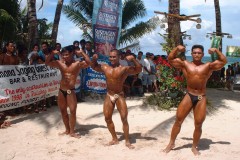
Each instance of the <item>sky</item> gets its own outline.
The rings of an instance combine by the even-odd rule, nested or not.
[[[204,46],[205,50],[205,56],[209,56],[206,51],[211,47],[211,40],[206,37],[206,33],[211,33],[216,31],[215,20],[215,15],[214,0],[180,0],[180,14],[190,15],[197,14],[201,14],[200,18],[202,19],[201,25],[201,29],[197,29],[196,26],[197,23],[192,21],[181,21],[181,30],[186,32],[187,34],[191,35],[191,40],[186,39],[184,42],[187,51],[185,55],[190,55],[191,46],[195,44],[200,44]],[[240,28],[239,30],[240,23],[239,19],[240,15],[240,5],[239,0],[219,0],[220,4],[222,27],[222,33],[231,33],[234,38],[230,39],[225,36],[222,40],[223,42],[223,53],[226,53],[226,46],[240,46]],[[75,40],[81,40],[82,31],[72,22],[66,18],[66,14],[65,16],[62,12],[60,21],[57,41],[61,43],[63,47],[70,44]],[[163,39],[158,33],[165,34],[166,32],[159,26],[156,30],[150,33],[145,35],[139,39],[140,43],[140,50],[144,52],[144,54],[147,52],[151,52],[157,55],[167,55],[162,50],[160,43],[164,43]],[[154,11],[168,12],[168,0],[143,0],[144,3],[147,10],[147,15],[143,18],[136,21],[136,23],[139,21],[146,21],[154,16],[158,16],[160,19],[164,16],[157,14],[155,14]],[[37,18],[47,18],[49,22],[53,22],[57,3],[57,0],[44,0],[44,5],[42,9],[37,12]],[[22,0],[21,5],[22,7],[26,5],[26,0]],[[37,0],[37,10],[39,7],[42,0]],[[65,0],[63,4],[68,4],[69,0]]]

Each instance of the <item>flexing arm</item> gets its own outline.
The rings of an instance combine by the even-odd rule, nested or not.
[[[58,60],[54,60],[54,56],[56,53],[57,55],[59,51],[55,50],[53,50],[50,55],[49,54],[46,58],[45,64],[52,67],[58,68],[59,66],[59,61]]]
[[[211,48],[208,50],[209,54],[211,54],[216,53],[218,56],[218,60],[216,60],[213,62],[211,62],[209,67],[214,71],[219,70],[227,63],[227,61],[226,57],[223,55],[224,54],[217,49],[215,48]]]
[[[76,55],[78,56],[82,56],[84,59],[84,61],[80,62],[80,64],[81,68],[85,68],[89,67],[91,62],[89,57],[81,48],[80,50],[76,50]]]
[[[130,74],[137,74],[141,72],[142,71],[142,67],[140,63],[133,57],[135,56],[129,55],[131,56],[127,56],[126,58],[129,62],[130,61],[134,63],[134,66],[129,66],[127,70],[127,73]]]
[[[99,72],[103,72],[103,71],[100,64],[98,64],[97,59],[98,59],[98,55],[96,54],[94,54],[92,58],[91,64],[91,68],[96,71]]]
[[[185,47],[181,45],[178,45],[177,47],[172,50],[168,56],[168,60],[171,65],[172,65],[176,68],[182,68],[184,66],[184,62],[179,58],[176,58],[176,56],[178,53],[179,52],[185,52]]]

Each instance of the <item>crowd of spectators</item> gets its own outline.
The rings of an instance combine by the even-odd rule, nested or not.
[[[156,71],[156,66],[154,62],[155,57],[153,53],[146,52],[146,57],[143,56],[143,52],[139,51],[137,55],[131,52],[131,50],[126,50],[125,52],[121,51],[120,65],[127,66],[134,65],[124,58],[128,55],[132,55],[139,61],[142,66],[142,72],[136,75],[132,75],[127,78],[124,84],[124,88],[123,89],[126,97],[131,97],[136,96],[143,97],[144,93],[153,92],[158,92],[159,84],[157,80]],[[54,60],[61,60],[60,52],[62,47],[60,43],[56,43],[53,47],[46,42],[42,42],[40,45],[36,44],[28,51],[27,47],[23,45],[16,46],[15,42],[10,41],[6,43],[3,49],[0,53],[0,65],[31,65],[44,64],[46,57],[50,54],[52,50],[58,50],[59,54],[54,56]],[[52,106],[57,105],[57,97],[53,96],[23,107],[11,110],[8,110],[3,113],[1,113],[1,117],[5,117],[2,115],[16,115],[22,113],[38,113],[44,111],[48,108]],[[75,49],[82,49],[91,57],[93,56],[94,52],[91,41],[86,41],[83,39],[80,41],[74,41],[72,45]],[[85,93],[84,88],[80,88],[81,92],[77,92],[77,98],[78,102],[84,101],[84,97]],[[86,69],[83,69],[80,74],[81,80],[81,86],[84,86],[85,81]],[[81,57],[74,55],[74,60],[81,60]]]

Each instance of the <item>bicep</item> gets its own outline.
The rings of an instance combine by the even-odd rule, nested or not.
[[[45,64],[51,67],[58,68],[59,68],[59,64],[58,60],[54,61],[53,61],[46,63]]]
[[[180,60],[182,59],[176,58],[174,59],[169,61],[170,64],[176,68],[180,68],[180,69],[184,67],[184,61]]]
[[[215,62],[210,62],[209,67],[210,69],[214,71],[219,70],[223,67],[224,67],[225,64],[222,62],[218,60],[213,61]]]
[[[126,71],[124,71],[128,74],[129,74],[133,75],[136,74],[140,72],[141,72],[141,70],[138,72],[138,69],[134,66],[128,66],[127,68],[126,66]]]
[[[92,69],[98,72],[104,72],[103,69],[105,67],[99,64],[96,65],[90,67],[92,68]]]

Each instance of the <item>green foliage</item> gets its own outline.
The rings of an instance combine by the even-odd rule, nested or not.
[[[160,33],[158,34],[164,39],[165,43],[161,43],[160,45],[162,46],[162,51],[167,52],[165,53],[170,53],[173,48],[172,44],[174,43],[174,40],[167,37],[168,36],[163,35]]]
[[[17,34],[17,27],[19,23],[20,19],[19,17],[20,13],[20,6],[17,0],[7,0],[9,1],[4,0],[0,0],[0,46],[4,42],[15,39]]]
[[[146,9],[142,0],[125,0],[123,3],[123,7],[122,12],[123,10],[122,19],[122,32],[120,33],[120,37],[119,41],[120,45],[126,45],[133,42],[137,40],[145,34],[150,32],[154,30],[157,26],[157,21],[149,20],[146,22],[140,22],[138,23],[134,26],[132,26],[132,22],[133,23],[140,18],[143,18],[146,14]],[[90,25],[92,21],[93,5],[93,1],[91,0],[71,0],[69,4],[70,5],[64,5],[63,7],[63,11],[70,20],[74,23],[81,28],[83,24],[89,24],[85,27],[87,28],[87,33],[84,33],[83,37],[90,39],[92,39],[92,26]]]
[[[159,93],[151,95],[147,97],[146,98],[143,103],[144,106],[157,107],[157,109],[162,110],[170,110],[172,108],[176,108],[180,102],[182,98],[182,96],[180,95],[176,97],[178,98],[173,98],[166,96],[164,92],[160,93]]]

